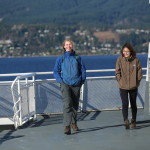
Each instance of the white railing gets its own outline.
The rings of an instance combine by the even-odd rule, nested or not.
[[[14,106],[13,105],[14,114],[13,118],[15,127],[16,128],[27,122],[29,120],[36,116],[35,103],[35,93],[34,89],[35,83],[37,81],[44,81],[40,79],[36,80],[35,80],[35,76],[38,75],[50,75],[54,73],[52,72],[37,72],[33,73],[22,73],[4,74],[0,74],[0,77],[8,77],[17,76],[13,82],[11,81],[6,81],[0,82],[0,84],[5,83],[13,84],[11,86],[11,88],[12,94]],[[87,70],[87,73],[102,72],[115,72],[115,69],[105,69],[101,70]],[[81,89],[81,94],[80,99],[81,101],[79,105],[82,111],[83,106],[84,92],[83,94],[84,88],[84,84]],[[105,78],[103,79],[111,78],[115,78],[115,76],[100,76],[96,77],[87,77],[87,80],[94,79],[100,79]],[[22,106],[22,104],[24,100],[27,101],[26,107],[27,111],[27,116],[23,116],[22,111],[23,111]],[[33,108],[30,108],[30,104],[31,106],[29,99],[32,98]],[[32,97],[29,93],[29,87],[31,87],[32,85],[32,89],[30,89],[33,93],[32,92]],[[22,94],[22,90],[26,89],[26,95]],[[45,79],[49,81],[53,81],[56,79]],[[143,71],[148,69],[146,68],[141,68],[143,69]],[[25,96],[26,100],[24,98]],[[146,76],[145,74],[144,76]]]
[[[36,75],[51,75],[54,73],[51,71],[49,72],[38,72],[24,73],[18,73],[4,74],[0,74],[0,77],[11,77],[16,76],[14,77],[18,76],[21,76],[28,75],[32,73],[34,73]],[[96,72],[94,73],[103,72],[115,72],[115,69],[100,69],[96,70],[88,70],[85,72],[89,73],[93,73]],[[107,78],[116,77],[114,76],[99,76],[97,77],[87,77],[87,79],[98,78]],[[0,83],[9,82],[13,82],[11,81],[1,81]],[[142,68],[143,71],[146,71],[148,69],[146,68]],[[49,80],[56,80],[54,79],[46,79]],[[146,76],[146,74],[143,75]]]
[[[20,126],[25,123],[30,119],[32,119],[32,116],[34,116],[34,118],[36,113],[35,108],[35,100],[33,100],[35,96],[35,93],[33,93],[32,102],[32,108],[30,109],[29,93],[28,88],[32,86],[33,88],[32,92],[33,91],[34,92],[35,75],[35,74],[36,73],[30,73],[32,74],[28,74],[19,76],[16,77],[11,86],[12,95],[14,104],[13,108],[14,112],[14,114],[13,119],[15,128],[18,128],[16,127]],[[23,101],[22,100],[23,96],[22,98],[22,93],[21,93],[24,88],[26,91],[26,106],[24,106],[27,110],[26,115],[25,113],[23,117],[23,113],[22,115],[23,112],[22,105]],[[33,79],[29,81],[28,77],[29,79],[30,77]],[[16,94],[15,92],[16,90]]]

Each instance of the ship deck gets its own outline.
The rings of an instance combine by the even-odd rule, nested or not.
[[[36,120],[32,121],[20,128],[16,130],[5,130],[1,128],[0,133],[0,150],[77,150],[75,149],[87,150],[142,150],[140,149],[149,150],[150,148],[150,116],[144,114],[144,109],[138,109],[137,121],[137,125],[136,129],[131,129],[127,130],[124,128],[122,114],[121,110],[113,111],[101,111],[78,113],[78,125],[81,131],[74,132],[70,135],[66,135],[63,133],[62,118],[63,120],[62,114],[52,115],[38,115]],[[130,109],[129,111],[129,116],[131,116]]]

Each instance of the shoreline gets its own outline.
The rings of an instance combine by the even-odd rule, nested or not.
[[[60,53],[59,55],[55,55],[43,56],[7,56],[9,57],[0,56],[0,58],[30,58],[34,57],[32,58],[41,57],[57,57],[61,55]],[[112,56],[121,55],[119,54],[92,54],[94,55],[90,54],[85,55],[81,54],[78,54],[81,56]],[[148,55],[148,53],[135,53],[138,55]]]

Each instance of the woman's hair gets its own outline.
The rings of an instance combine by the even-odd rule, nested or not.
[[[73,46],[74,49],[74,42],[71,40],[65,40],[62,45],[63,51],[64,53],[66,51],[64,47],[64,46],[66,42],[70,42]]]
[[[123,50],[124,48],[128,48],[130,52],[130,56],[135,57],[136,57],[136,53],[134,49],[131,45],[132,44],[126,43],[125,43],[122,48],[121,51],[122,56],[125,56],[123,54]]]

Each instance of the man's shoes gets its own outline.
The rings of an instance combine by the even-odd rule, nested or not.
[[[125,123],[124,126],[125,124],[125,129],[129,129],[130,127],[130,125],[129,120],[125,120],[124,123]]]
[[[73,123],[71,126],[71,128],[75,131],[79,131],[79,129],[76,123]]]
[[[136,120],[135,119],[131,119],[131,124],[130,126],[132,129],[136,128]]]
[[[70,126],[66,126],[64,132],[64,134],[70,135],[71,134],[71,130]]]

